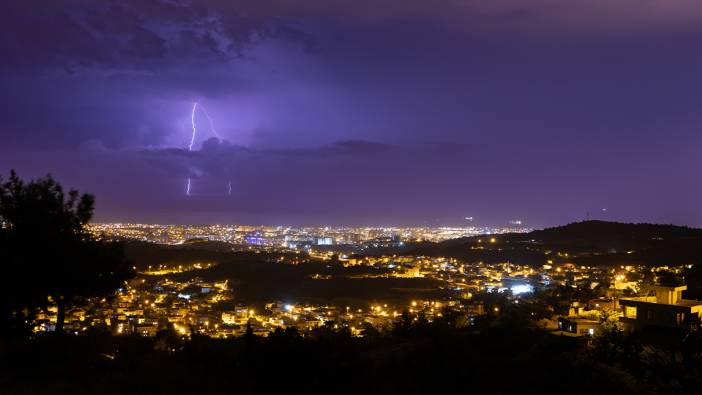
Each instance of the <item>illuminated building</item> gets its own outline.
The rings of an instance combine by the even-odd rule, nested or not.
[[[332,245],[334,244],[334,240],[332,237],[328,237],[324,236],[326,237],[319,237],[315,238],[315,244],[318,245]]]
[[[623,315],[620,320],[627,329],[638,329],[646,327],[691,328],[698,328],[700,321],[700,313],[702,313],[702,301],[682,299],[682,292],[686,290],[687,286],[670,287],[666,286],[659,286],[655,287],[656,296],[651,296],[624,298],[619,300]]]
[[[558,327],[561,331],[573,334],[577,336],[592,336],[600,325],[600,322],[596,320],[586,319],[585,318],[559,317],[558,320]]]

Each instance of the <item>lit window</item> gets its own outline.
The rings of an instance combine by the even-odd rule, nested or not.
[[[634,318],[634,320],[637,316],[637,308],[633,306],[625,306],[624,312],[624,316],[627,318]]]

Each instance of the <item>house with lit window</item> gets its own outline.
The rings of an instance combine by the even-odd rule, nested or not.
[[[620,321],[626,329],[633,330],[649,327],[664,327],[696,330],[699,326],[702,313],[702,301],[683,299],[682,292],[686,290],[688,286],[656,286],[655,291],[655,296],[620,298],[619,303],[622,314]]]
[[[593,336],[601,324],[600,321],[579,317],[559,317],[557,322],[559,333],[570,334],[574,336]]]

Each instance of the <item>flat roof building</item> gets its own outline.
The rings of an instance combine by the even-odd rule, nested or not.
[[[626,329],[639,329],[650,326],[687,329],[698,329],[702,312],[702,301],[682,299],[682,292],[686,290],[688,286],[658,286],[655,288],[656,296],[621,298],[619,302],[622,314],[620,320]]]
[[[601,324],[599,321],[590,319],[574,317],[558,317],[558,330],[564,332],[577,336],[593,336]]]

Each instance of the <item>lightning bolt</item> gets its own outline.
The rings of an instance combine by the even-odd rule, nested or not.
[[[209,123],[210,131],[217,139],[222,140],[215,128],[213,119],[210,116],[205,107],[198,103],[199,102],[194,102],[192,107],[191,114],[191,121],[192,131],[191,138],[190,142],[188,146],[188,151],[192,152],[195,140],[197,133],[197,127],[195,118],[197,112],[200,108],[201,113],[205,115]],[[189,176],[187,179],[186,192],[186,196],[190,196],[191,188],[191,179]],[[228,193],[231,197],[232,186],[231,185],[231,181],[229,181],[228,186]]]
[[[197,108],[198,103],[194,101],[191,113],[191,117],[192,133],[191,140],[189,146],[189,151],[192,151],[192,149],[195,139],[197,132],[197,130],[195,120],[195,116]]]
[[[202,112],[208,120],[210,127],[210,131],[220,140],[222,139],[221,138],[214,126],[214,124],[213,120],[209,115],[205,107],[201,105],[198,107],[200,108]]]
[[[197,132],[197,130],[195,120],[195,115],[197,107],[197,102],[194,102],[192,107],[191,116],[192,134],[190,143],[188,147],[189,151],[192,151],[192,149],[195,139]],[[191,183],[191,179],[189,176],[187,179],[186,196],[190,196]]]

